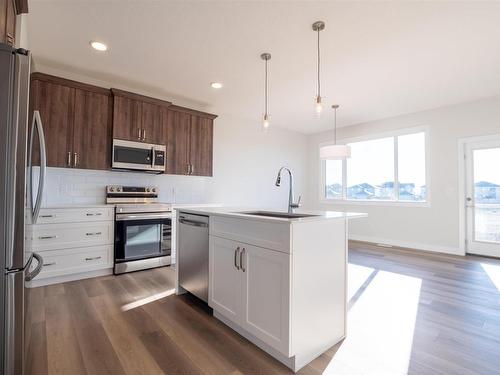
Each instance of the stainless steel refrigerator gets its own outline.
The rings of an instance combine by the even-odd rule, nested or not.
[[[27,237],[29,226],[36,223],[41,204],[45,175],[46,154],[41,120],[38,112],[33,113],[31,127],[28,123],[29,114],[28,110],[30,71],[30,55],[28,51],[14,48],[0,43],[0,216],[0,367],[5,375],[22,375],[25,367],[25,353],[30,332],[28,323],[29,307],[29,291],[26,287],[26,283],[32,280],[40,271],[43,263],[42,258],[31,249]]]

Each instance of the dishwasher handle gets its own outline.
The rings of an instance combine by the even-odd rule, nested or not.
[[[179,221],[180,223],[192,226],[203,227],[208,227],[208,225],[207,223],[201,222],[185,219],[179,219]]]

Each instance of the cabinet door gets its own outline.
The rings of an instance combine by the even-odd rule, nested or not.
[[[75,89],[75,102],[73,152],[76,156],[73,161],[75,167],[80,168],[102,170],[106,170],[110,169],[111,163],[111,99],[110,95],[103,94],[79,89]]]
[[[53,167],[66,167],[70,166],[68,162],[68,153],[72,152],[74,104],[75,89],[54,83],[37,80],[31,81],[30,100],[30,127],[31,125],[33,110],[39,110],[45,135],[45,139],[47,154],[47,165]],[[34,150],[34,155],[38,155],[38,151]],[[38,161],[34,158],[35,163]]]
[[[191,117],[190,146],[190,161],[192,170],[190,174],[201,176],[212,176],[213,144],[213,120],[206,118],[193,115]]]
[[[242,264],[245,270],[243,274],[243,306],[242,327],[261,340],[286,356],[290,355],[289,341],[290,283],[290,255],[283,253],[250,245],[243,244]]]
[[[148,143],[159,144],[165,144],[165,134],[163,125],[162,120],[162,110],[161,106],[150,103],[144,102],[141,104],[142,110],[142,120],[141,122],[144,139],[144,141]]]
[[[241,323],[242,304],[242,272],[236,268],[235,263],[240,260],[236,256],[237,247],[239,246],[237,242],[216,237],[210,235],[209,258],[209,305],[220,314],[232,321],[239,324]]]
[[[167,116],[162,116],[167,122],[167,162],[166,173],[171,174],[188,174],[189,152],[190,114],[178,111],[164,110],[167,112]]]
[[[116,95],[114,96],[113,115],[113,138],[134,141],[141,141],[141,122],[142,118],[141,111],[141,102],[137,100],[121,96]]]
[[[5,37],[7,43],[13,46],[15,45],[15,34],[16,16],[16,12],[15,7],[14,0],[5,0],[7,1],[7,5],[6,12],[7,12],[6,17],[5,34],[6,33]]]
[[[6,42],[6,31],[7,11],[7,2],[12,0],[0,0],[0,42]]]

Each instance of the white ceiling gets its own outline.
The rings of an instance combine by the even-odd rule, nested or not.
[[[220,114],[226,113],[258,121],[263,111],[263,62],[260,58],[261,52],[270,52],[270,111],[273,125],[308,133],[317,132],[331,128],[332,112],[329,108],[320,120],[314,117],[314,99],[316,87],[316,35],[310,28],[315,20],[325,20],[326,28],[322,33],[323,95],[326,104],[340,103],[339,125],[349,125],[500,94],[500,2],[408,2],[232,1],[105,1],[31,0],[28,23],[30,47],[36,58],[45,63],[71,67],[76,71],[140,83],[164,93],[186,97]],[[107,53],[94,52],[89,46],[89,40],[100,40],[110,45]],[[225,88],[216,91],[208,85],[213,81],[223,82]]]

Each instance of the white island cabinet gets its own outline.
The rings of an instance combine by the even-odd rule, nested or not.
[[[315,216],[300,218],[274,218],[241,214],[221,209],[191,211],[209,216],[209,305],[213,308],[214,316],[296,372],[308,363],[344,338],[346,334],[347,292],[347,219],[367,216],[363,214],[332,212],[317,212]]]

